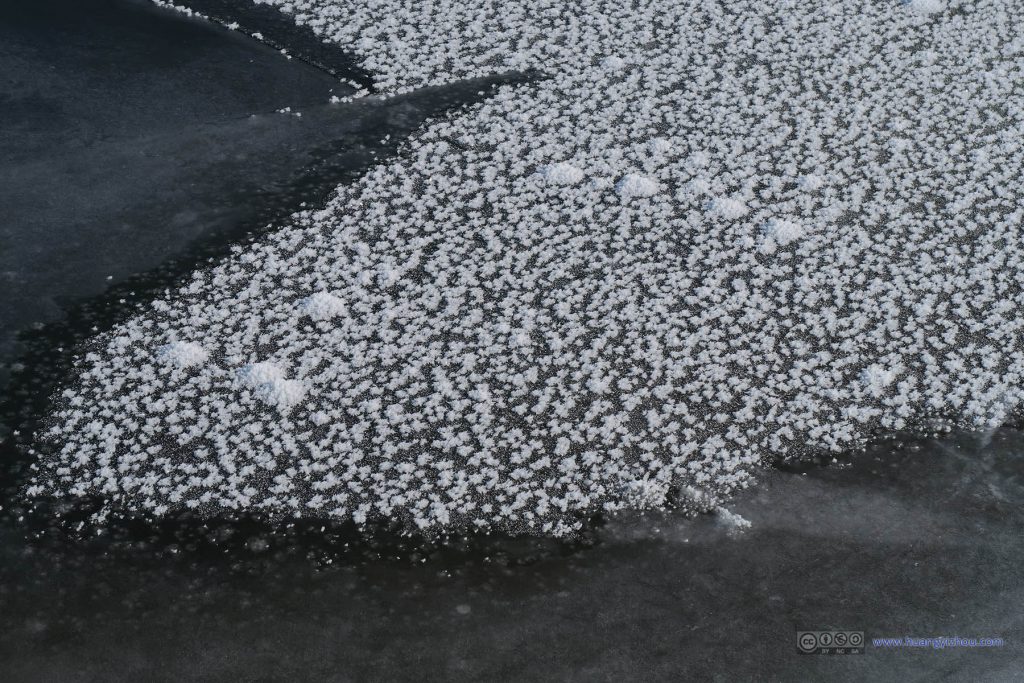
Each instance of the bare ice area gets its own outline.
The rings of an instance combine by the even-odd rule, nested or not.
[[[271,534],[244,526],[212,524],[200,534],[172,524],[141,527],[134,535],[115,530],[71,544],[50,541],[22,547],[0,526],[0,670],[7,680],[446,680],[450,681],[519,680],[849,681],[1019,681],[1024,621],[1021,616],[1024,506],[1024,436],[1004,429],[987,440],[965,434],[872,448],[842,467],[770,470],[758,485],[734,497],[728,509],[751,524],[736,533],[711,514],[688,518],[672,513],[625,514],[589,531],[577,544],[539,538],[460,541],[399,554],[310,526],[304,536]],[[793,638],[796,629],[863,629],[869,646],[864,654],[838,657],[796,655]],[[965,649],[884,650],[870,645],[875,637],[909,635],[1002,636],[1007,646],[982,651]]]
[[[6,364],[13,359],[16,333],[31,326],[58,321],[72,302],[96,296],[108,286],[159,266],[202,238],[253,229],[272,212],[253,210],[280,202],[304,169],[318,166],[315,149],[361,127],[346,115],[333,122],[319,117],[320,133],[298,119],[273,114],[282,107],[323,109],[331,96],[352,94],[353,89],[315,68],[301,68],[276,52],[238,34],[132,0],[35,0],[0,5],[0,66],[5,83],[0,95],[1,184],[5,189],[0,218],[0,389],[5,385]]]
[[[104,500],[109,508],[153,517],[183,511],[212,516],[242,510],[272,518],[305,516],[390,524],[425,533],[478,528],[557,535],[574,534],[591,515],[622,510],[717,507],[767,463],[823,452],[847,452],[885,431],[988,428],[1019,416],[1023,374],[1019,181],[1021,162],[1020,8],[999,2],[674,2],[558,4],[539,1],[418,3],[281,2],[298,23],[356,52],[385,95],[532,66],[550,77],[528,88],[500,87],[492,97],[412,135],[396,157],[340,189],[325,205],[295,213],[286,226],[232,252],[99,338],[81,354],[74,380],[55,398],[30,495]]]

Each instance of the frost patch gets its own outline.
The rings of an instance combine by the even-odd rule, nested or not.
[[[537,173],[545,182],[555,185],[575,185],[582,181],[584,177],[584,172],[576,166],[566,162],[560,162],[553,164],[541,167]]]
[[[288,379],[284,370],[274,364],[267,362],[261,362],[244,366],[238,371],[237,376],[240,382],[253,390],[257,398],[267,404],[285,410],[301,402],[307,391],[307,385],[300,380]]]
[[[157,352],[158,357],[165,362],[183,368],[196,366],[204,364],[209,359],[209,353],[201,345],[191,342],[175,341],[160,347]]]
[[[794,221],[779,219],[771,219],[765,223],[762,229],[765,236],[772,239],[776,243],[784,246],[801,238],[805,235],[805,230],[804,226]]]
[[[299,301],[298,308],[301,314],[307,316],[313,320],[320,321],[327,320],[344,315],[347,309],[343,300],[327,292],[318,292]]]
[[[617,183],[616,188],[617,193],[622,196],[627,198],[634,197],[650,197],[656,195],[659,191],[659,185],[654,181],[644,176],[636,174],[627,174]]]
[[[737,199],[728,197],[719,197],[712,200],[707,204],[708,208],[712,213],[728,220],[736,220],[741,218],[748,213],[748,208],[743,202]]]

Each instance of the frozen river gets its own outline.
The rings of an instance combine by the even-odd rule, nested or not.
[[[771,470],[727,507],[751,524],[740,530],[721,515],[687,518],[667,512],[596,520],[578,543],[479,536],[435,546],[413,546],[385,536],[360,541],[348,526],[273,528],[242,520],[121,526],[82,540],[21,509],[9,490],[0,501],[0,674],[3,680],[538,680],[955,680],[1020,680],[1024,549],[1024,436],[1008,430],[881,444],[836,465]],[[415,93],[391,100],[329,105],[328,98],[354,91],[334,76],[244,37],[143,3],[48,1],[0,8],[0,147],[0,180],[7,193],[0,209],[0,363],[26,352],[9,393],[8,428],[36,416],[47,383],[62,376],[69,346],[123,316],[125,301],[144,300],[192,267],[308,203],[321,202],[337,184],[362,172],[426,120],[481,96],[481,83]],[[864,630],[867,640],[864,655],[804,656],[796,653],[797,630]],[[1002,648],[881,649],[873,637],[1002,637]],[[318,53],[319,60],[345,74],[345,56]],[[18,351],[14,333],[43,324]],[[15,459],[8,441],[2,455]]]

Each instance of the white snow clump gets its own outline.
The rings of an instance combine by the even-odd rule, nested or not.
[[[174,341],[159,347],[158,355],[162,360],[179,367],[185,368],[200,365],[207,361],[209,354],[203,346],[193,342]]]
[[[553,164],[544,166],[538,169],[538,175],[547,182],[556,185],[575,185],[582,181],[584,177],[583,171],[577,167],[567,162],[560,162]]]
[[[803,237],[805,233],[805,229],[803,225],[794,221],[773,218],[766,222],[763,227],[763,231],[766,236],[772,239],[779,245],[786,245]]]
[[[616,190],[622,197],[651,197],[655,195],[659,192],[659,187],[657,182],[638,174],[627,174],[616,184]]]
[[[346,308],[344,301],[328,292],[317,292],[299,301],[298,307],[301,313],[316,321],[328,320],[345,314]]]
[[[238,380],[253,390],[256,396],[265,403],[286,410],[301,401],[306,392],[306,384],[300,380],[288,379],[284,370],[275,364],[267,362],[259,362],[244,366],[237,373]]]
[[[945,9],[945,0],[906,0],[905,3],[913,10],[923,14],[929,14],[941,12]]]
[[[708,207],[711,212],[720,216],[728,220],[736,220],[745,216],[749,211],[746,205],[741,200],[730,197],[718,197],[708,202]]]

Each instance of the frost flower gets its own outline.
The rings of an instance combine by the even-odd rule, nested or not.
[[[773,240],[780,245],[786,245],[803,237],[805,233],[804,227],[800,224],[793,221],[777,219],[772,219],[765,223],[762,229],[765,235]]]
[[[299,312],[313,320],[321,321],[344,315],[346,311],[345,303],[339,298],[327,292],[318,292],[301,300],[298,305]]]
[[[545,182],[555,185],[575,185],[582,181],[584,177],[583,171],[577,167],[567,162],[559,162],[554,164],[541,167],[537,173]]]
[[[201,365],[208,360],[209,354],[201,345],[191,342],[185,342],[175,341],[160,347],[157,354],[160,359],[170,364],[183,368]]]
[[[649,197],[653,196],[659,192],[659,187],[656,182],[646,177],[636,174],[628,174],[619,181],[616,186],[616,190],[618,194],[624,197]]]
[[[262,362],[244,366],[237,374],[238,379],[246,386],[254,390],[255,395],[263,402],[281,409],[286,409],[300,402],[305,396],[307,388],[304,382],[287,378],[285,371],[278,366],[268,362]]]

